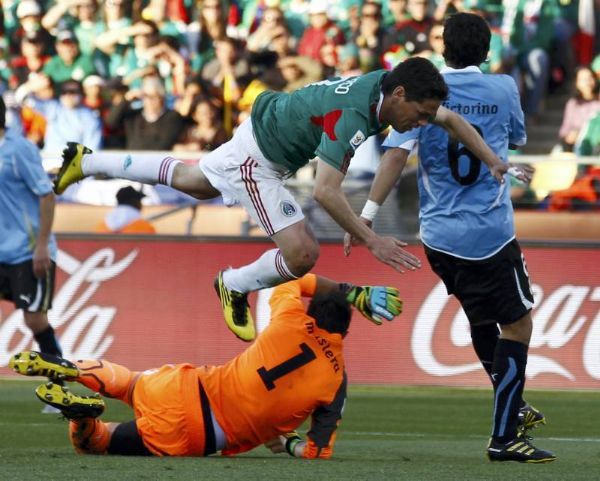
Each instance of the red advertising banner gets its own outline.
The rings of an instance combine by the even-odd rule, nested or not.
[[[58,334],[66,358],[106,358],[137,370],[148,369],[166,363],[218,364],[227,361],[247,345],[236,339],[225,326],[213,283],[216,272],[228,266],[240,266],[253,260],[273,245],[266,242],[227,242],[169,241],[158,238],[129,240],[88,238],[61,240],[57,266],[57,285],[50,319]],[[314,272],[337,280],[361,284],[386,284],[398,286],[404,301],[404,312],[394,321],[377,327],[355,313],[345,349],[349,382],[366,383],[475,386],[490,385],[471,347],[468,323],[457,302],[446,294],[443,283],[429,270],[420,245],[407,248],[424,260],[424,268],[401,275],[377,261],[363,248],[355,248],[351,256],[345,259],[340,244],[324,244]],[[524,249],[535,295],[534,326],[527,371],[529,387],[599,388],[600,381],[600,249],[531,247]],[[0,366],[7,366],[10,354],[33,347],[32,335],[24,325],[20,311],[14,311],[11,304],[0,303]],[[268,322],[268,289],[250,297],[259,330]],[[9,369],[1,367],[0,374],[10,374]]]

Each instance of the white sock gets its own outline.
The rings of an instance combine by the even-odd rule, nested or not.
[[[162,158],[153,154],[122,154],[115,153],[103,152],[97,154],[93,153],[84,155],[82,161],[82,170],[85,176],[96,175],[102,175],[112,178],[117,178],[130,180],[152,185],[159,184],[171,185],[174,170],[177,164],[182,162],[180,160],[169,157]]]
[[[279,249],[273,249],[266,252],[259,258],[251,264],[238,268],[226,270],[223,274],[223,281],[227,288],[243,293],[257,290],[268,287],[272,287],[298,278],[291,273],[287,266]]]

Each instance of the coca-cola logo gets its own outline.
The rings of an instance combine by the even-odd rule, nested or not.
[[[600,301],[600,287],[579,286],[569,284],[558,287],[546,297],[540,285],[531,285],[535,300],[533,330],[527,368],[527,377],[533,378],[543,373],[552,373],[574,382],[575,376],[571,370],[549,356],[535,353],[535,349],[544,347],[554,351],[565,347],[580,331],[585,334],[581,356],[582,365],[586,373],[594,379],[600,379],[600,311],[597,311],[594,318],[579,314],[581,307],[585,301]],[[423,371],[433,376],[454,376],[481,369],[480,362],[453,364],[440,361],[433,348],[436,329],[449,300],[444,284],[440,281],[425,299],[417,314],[412,332],[411,349],[415,362]],[[458,309],[451,323],[449,334],[449,341],[452,347],[465,347],[471,345],[470,331],[467,319],[462,309]],[[587,327],[587,332],[582,331]]]
[[[114,250],[110,248],[101,248],[82,262],[62,250],[57,251],[57,266],[70,276],[55,294],[52,309],[49,313],[49,321],[56,329],[62,328],[60,341],[64,357],[74,359],[95,359],[103,357],[113,341],[113,336],[106,334],[118,310],[115,305],[100,306],[89,301],[103,283],[118,276],[130,266],[138,254],[138,250],[133,250],[123,258],[117,261]],[[22,311],[16,309],[0,325],[0,365],[6,365],[12,354],[32,347],[33,337],[29,329],[24,325]]]

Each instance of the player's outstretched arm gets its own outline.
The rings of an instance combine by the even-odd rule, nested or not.
[[[385,201],[404,170],[408,157],[409,151],[399,148],[390,148],[383,154],[374,179],[370,189],[368,199],[361,214],[360,219],[370,229],[375,216],[379,208]],[[344,237],[344,252],[346,256],[350,255],[352,245],[356,244],[358,241],[347,232]]]
[[[444,107],[440,107],[433,122],[439,125],[448,131],[449,135],[456,138],[470,150],[473,154],[484,162],[488,167],[491,173],[500,183],[504,183],[504,174],[507,173],[508,167],[507,163],[503,162],[490,148],[485,142],[472,125],[471,125],[461,116]]]
[[[356,239],[358,243],[366,245],[374,256],[382,262],[392,267],[399,272],[403,273],[405,269],[414,270],[421,266],[420,260],[402,248],[407,244],[389,236],[379,236],[363,223],[352,210],[342,190],[341,185],[345,175],[319,158],[313,196],[336,222],[342,228]]]

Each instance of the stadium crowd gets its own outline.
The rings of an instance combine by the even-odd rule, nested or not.
[[[565,117],[557,143],[560,148],[590,155],[600,151],[600,102],[598,98],[600,59],[594,9],[597,0],[343,0],[110,0],[24,0],[2,2],[2,43],[0,47],[0,88],[8,108],[8,126],[21,129],[28,138],[47,152],[59,152],[67,141],[80,142],[92,149],[211,151],[230,138],[234,129],[248,116],[254,100],[264,89],[290,91],[333,75],[347,76],[393,66],[412,55],[424,56],[443,68],[442,22],[449,13],[466,10],[479,12],[493,28],[489,60],[480,67],[486,72],[511,74],[519,85],[524,111],[529,125],[540,122],[547,93],[576,85],[576,92],[565,109]]]

